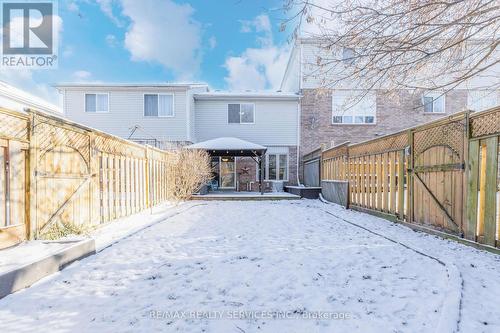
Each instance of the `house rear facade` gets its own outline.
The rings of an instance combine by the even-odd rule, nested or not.
[[[63,112],[69,119],[124,138],[162,148],[194,142],[194,93],[208,91],[207,85],[197,84],[156,84],[152,85],[138,84],[62,84],[57,86],[63,97]]]
[[[317,75],[320,71],[317,65],[317,57],[324,52],[319,41],[312,38],[298,38],[295,42],[281,85],[281,90],[295,92],[301,95],[300,107],[301,123],[300,143],[302,155],[307,154],[321,146],[327,148],[347,141],[354,143],[372,139],[468,109],[478,111],[498,105],[500,98],[500,90],[485,89],[489,82],[478,80],[449,91],[435,91],[409,90],[388,91],[381,88],[364,91],[345,83],[339,84],[332,88],[325,88],[327,82],[336,80],[333,76]],[[343,55],[349,52],[338,52]],[[485,79],[491,81],[491,77]]]
[[[324,88],[330,77],[318,76],[317,57],[324,51],[318,40],[309,38],[296,38],[279,92],[212,92],[206,84],[63,84],[56,86],[63,95],[64,114],[72,120],[124,138],[165,149],[222,137],[235,137],[267,147],[264,178],[268,181],[280,181],[293,185],[303,181],[300,165],[320,147],[324,149],[346,142],[357,143],[402,130],[465,110],[479,111],[498,105],[500,101],[500,90],[483,88],[491,85],[491,73],[486,75],[485,81],[480,78],[449,91],[432,91],[401,89],[396,91],[380,88],[367,91],[348,83],[341,83],[329,88]],[[243,190],[256,188],[259,175],[254,161],[248,157],[225,160],[225,173],[234,173],[226,187]],[[219,170],[219,183],[228,178],[220,176],[222,160],[212,162]],[[342,56],[349,52],[338,52]]]
[[[267,150],[264,178],[269,189],[272,181],[281,181],[286,184],[297,184],[298,177],[299,131],[299,95],[292,93],[263,93],[211,92],[205,84],[172,84],[150,85],[126,84],[113,85],[79,84],[62,84],[57,87],[63,95],[64,107],[64,114],[72,120],[108,133],[142,143],[153,145],[163,149],[225,137],[234,137],[265,146]],[[257,190],[259,175],[255,161],[249,157],[234,157],[226,156],[213,161],[219,185],[223,189]]]

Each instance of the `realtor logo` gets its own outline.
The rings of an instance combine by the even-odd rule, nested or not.
[[[55,44],[56,40],[56,32],[54,26],[54,20],[56,8],[55,1],[48,0],[42,1],[13,1],[3,0],[2,5],[2,66],[11,67],[49,68],[54,68],[57,58],[55,52],[57,48]]]

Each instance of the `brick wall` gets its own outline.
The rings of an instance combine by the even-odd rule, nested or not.
[[[346,141],[354,143],[375,138],[378,136],[392,133],[407,128],[435,120],[450,114],[464,110],[467,105],[467,92],[463,90],[457,90],[447,93],[445,97],[445,106],[446,114],[425,114],[421,105],[422,92],[399,91],[391,94],[381,91],[377,92],[377,117],[376,124],[370,125],[335,125],[331,124],[332,110],[332,92],[328,90],[320,90],[308,89],[302,91],[303,97],[301,101],[301,157],[322,145],[330,147],[332,143],[339,144]]]

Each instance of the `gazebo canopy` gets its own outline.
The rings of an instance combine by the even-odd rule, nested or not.
[[[212,156],[252,156],[252,157],[265,155],[267,148],[261,145],[257,144],[237,138],[231,137],[222,137],[220,138],[212,139],[187,146],[184,148],[191,149],[198,149],[205,150]]]

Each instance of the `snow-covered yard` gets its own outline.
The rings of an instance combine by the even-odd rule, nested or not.
[[[55,332],[99,331],[104,332],[131,331],[150,332],[154,330],[189,332],[439,332],[458,330],[464,332],[500,332],[500,257],[428,235],[370,216],[311,200],[271,202],[222,202],[190,203],[191,208],[119,241],[96,255],[73,264],[61,272],[45,279],[30,288],[0,300],[0,329],[4,332],[30,332],[36,330]]]

